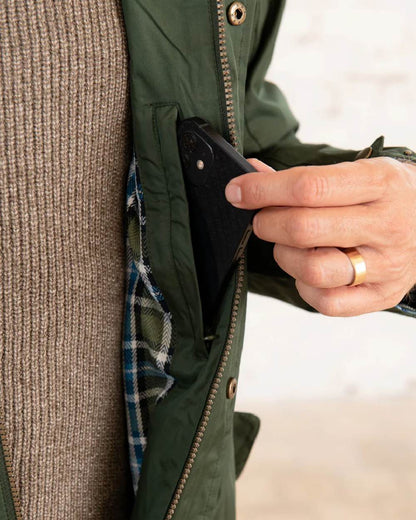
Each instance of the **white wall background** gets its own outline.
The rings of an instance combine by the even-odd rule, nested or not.
[[[360,149],[370,145],[375,138],[382,134],[386,135],[386,144],[416,147],[416,31],[415,27],[416,3],[412,0],[389,1],[385,0],[289,0],[269,77],[284,90],[295,114],[301,123],[300,139],[310,142],[328,142],[336,146]],[[366,397],[416,395],[416,321],[383,312],[354,318],[331,318],[310,314],[271,299],[250,295],[248,305],[247,330],[239,385],[238,406],[244,409],[248,401],[264,402],[288,399],[332,398],[346,396]]]

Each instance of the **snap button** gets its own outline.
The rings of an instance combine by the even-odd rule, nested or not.
[[[228,9],[228,19],[231,24],[237,26],[243,24],[246,19],[247,14],[247,10],[245,6],[242,2],[237,2],[232,3]]]
[[[232,399],[234,398],[236,394],[237,384],[237,379],[235,378],[230,378],[228,381],[227,385],[227,389],[226,394],[228,399]]]

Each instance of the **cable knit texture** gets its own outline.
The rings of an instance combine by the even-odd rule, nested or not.
[[[123,212],[125,184],[130,154],[127,54],[121,8],[117,0],[16,0],[3,2],[0,9],[0,247],[0,381],[2,421],[12,460],[12,472],[17,488],[23,520],[126,519],[131,505],[131,483],[129,471],[122,378],[121,340],[124,302],[124,265]]]

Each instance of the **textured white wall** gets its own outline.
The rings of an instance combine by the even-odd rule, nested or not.
[[[416,12],[416,2],[409,0],[350,0],[346,1],[326,0],[288,0],[286,10],[269,77],[283,88],[295,113],[301,123],[300,137],[306,141],[328,141],[338,146],[361,148],[368,145],[381,134],[385,134],[387,144],[405,144],[412,147],[416,147],[416,134],[414,127],[416,112],[416,33],[414,23]]]
[[[283,89],[295,114],[301,123],[300,139],[311,142],[329,142],[337,146],[360,149],[367,146],[381,134],[386,135],[386,145],[398,144],[416,148],[416,32],[415,28],[416,2],[409,0],[351,0],[346,1],[324,0],[289,0],[269,77]],[[416,321],[384,313],[338,319],[309,314],[281,303],[256,296],[249,296],[247,330],[240,380],[238,401],[244,405],[248,401],[266,401],[290,398],[328,398],[352,395],[361,396],[395,396],[416,394]]]

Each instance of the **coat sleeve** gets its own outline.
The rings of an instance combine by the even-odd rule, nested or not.
[[[299,126],[289,107],[283,94],[277,86],[265,80],[265,76],[270,63],[282,14],[284,1],[268,3],[262,2],[263,8],[259,10],[261,33],[258,46],[253,52],[247,79],[245,109],[244,154],[248,157],[256,157],[277,170],[303,165],[326,165],[359,159],[386,156],[402,161],[416,162],[416,154],[405,147],[384,147],[384,137],[379,137],[372,145],[360,150],[347,150],[336,148],[326,144],[307,144],[300,141],[296,135]],[[299,295],[296,289],[294,279],[278,267],[273,258],[273,244],[262,241],[253,235],[249,241],[247,257],[249,290],[256,293],[277,298],[307,310],[314,311]],[[416,317],[416,291],[413,291],[390,311],[410,316]]]

